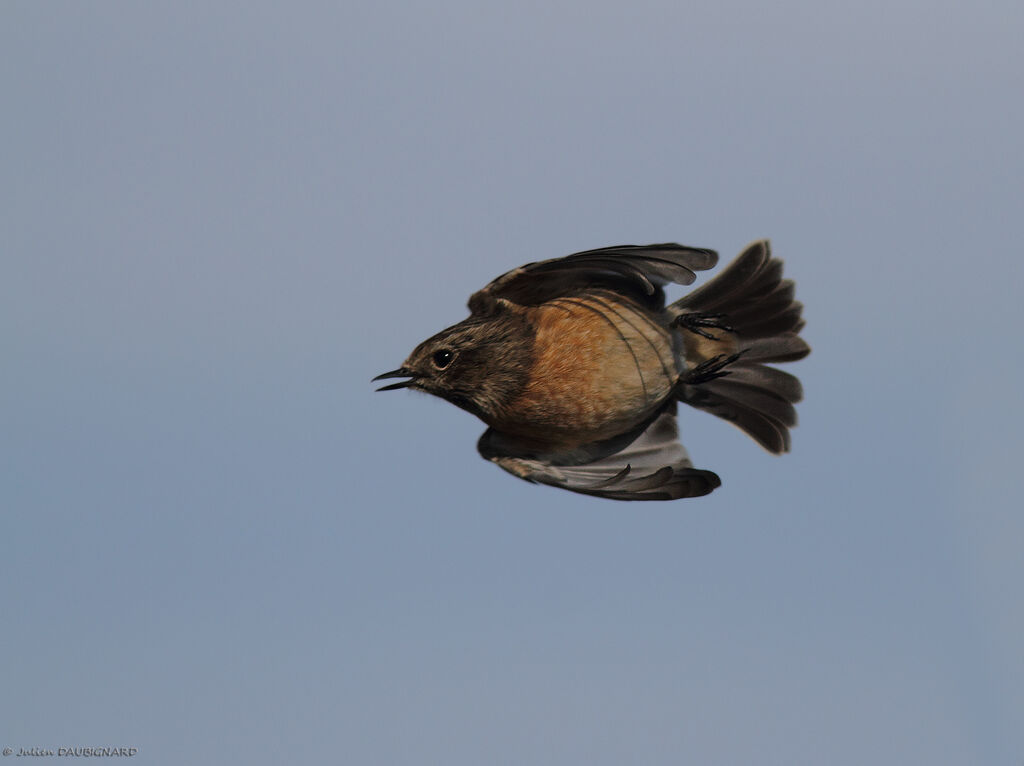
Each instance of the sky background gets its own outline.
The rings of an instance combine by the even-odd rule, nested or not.
[[[0,8],[0,507],[0,746],[17,748],[136,746],[135,763],[570,764],[1020,764],[1024,761],[1024,493],[1021,489],[1024,151],[1024,12],[1019,2],[603,2],[85,3],[24,1]],[[724,485],[708,498],[656,504],[603,501],[518,481],[477,457],[478,420],[439,400],[408,392],[374,394],[371,376],[396,367],[417,342],[464,317],[467,295],[512,266],[593,247],[669,241],[719,249],[725,260],[759,237],[770,237],[805,305],[812,356],[793,366],[807,389],[790,455],[775,459],[729,425],[694,410],[682,414],[683,439],[697,466],[719,472]]]

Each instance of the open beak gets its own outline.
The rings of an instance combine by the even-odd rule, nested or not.
[[[392,378],[405,377],[410,379],[379,387],[376,391],[382,391],[399,389],[411,386],[415,381],[417,376],[405,367],[401,367],[395,370],[378,375],[371,380],[375,381]]]

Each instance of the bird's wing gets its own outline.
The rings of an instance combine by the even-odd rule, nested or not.
[[[663,286],[670,282],[686,285],[694,283],[696,271],[712,268],[719,258],[714,250],[688,247],[673,243],[642,246],[624,245],[585,251],[560,258],[530,263],[504,274],[470,297],[469,308],[473,314],[487,313],[499,298],[522,305],[537,305],[561,296],[591,289],[611,290],[631,297],[642,305],[657,309],[664,306]]]
[[[668,409],[659,415],[626,446],[596,459],[581,463],[578,452],[560,459],[559,455],[527,456],[506,447],[504,438],[490,430],[481,438],[478,448],[483,456],[510,473],[531,482],[542,483],[580,493],[619,500],[669,500],[708,494],[720,485],[720,479],[715,473],[694,468],[679,440],[675,412]]]

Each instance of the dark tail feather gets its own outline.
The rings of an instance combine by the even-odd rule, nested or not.
[[[779,363],[800,360],[809,354],[810,348],[803,339],[794,332],[788,332],[772,337],[756,339],[749,343],[744,343],[742,347],[748,349],[743,358],[746,363],[755,361]]]
[[[797,378],[765,364],[793,361],[807,356],[811,348],[797,335],[804,325],[801,304],[794,300],[794,282],[782,278],[782,261],[772,258],[768,241],[760,241],[751,245],[712,281],[673,304],[670,308],[677,313],[721,314],[721,322],[734,330],[730,345],[741,355],[726,368],[724,376],[693,384],[682,382],[678,395],[680,400],[734,423],[772,453],[788,452],[790,445],[789,429],[798,422],[794,405],[802,399],[802,388]]]

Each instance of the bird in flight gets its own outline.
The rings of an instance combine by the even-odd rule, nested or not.
[[[788,452],[802,387],[797,377],[769,365],[801,359],[811,351],[800,335],[802,305],[794,299],[794,282],[782,277],[782,261],[772,257],[767,239],[752,243],[716,278],[667,306],[664,289],[668,283],[693,284],[697,272],[713,268],[719,259],[716,251],[673,244],[608,247],[532,263],[507,272],[469,298],[470,317],[421,342],[400,367],[373,379],[403,378],[377,390],[409,388],[436,395],[479,417],[488,427],[477,443],[480,454],[516,477],[581,493],[619,500],[666,500],[707,495],[722,483],[714,472],[695,468],[678,438],[677,405],[679,401],[733,423],[773,454]]]

